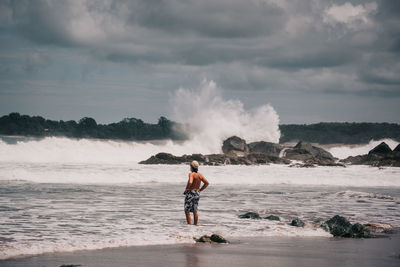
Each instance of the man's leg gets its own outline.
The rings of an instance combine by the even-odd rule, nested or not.
[[[185,209],[186,221],[187,219],[187,224],[191,224],[191,222],[190,211],[186,211]]]
[[[193,211],[194,219],[194,225],[197,225],[198,223],[198,215],[197,211]]]

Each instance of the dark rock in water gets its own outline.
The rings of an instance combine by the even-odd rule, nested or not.
[[[337,215],[336,215],[324,223],[328,226],[327,227],[330,233],[334,236],[340,237],[361,238],[368,238],[372,237],[369,230],[363,225],[358,223],[353,224],[353,225],[345,218],[341,216]],[[324,224],[320,226],[324,228]]]
[[[216,234],[212,234],[211,237],[207,235],[204,235],[197,239],[195,239],[196,242],[203,243],[229,243],[226,239],[221,236]]]
[[[351,237],[360,238],[370,238],[371,236],[370,232],[364,225],[357,223],[356,223],[351,226],[350,233]]]
[[[345,218],[341,216],[337,215],[336,215],[324,223],[328,224],[327,225],[331,234],[334,236],[343,236],[343,237],[347,236],[349,232],[351,227],[351,223]]]
[[[272,215],[270,215],[266,217],[264,218],[270,220],[280,221],[280,218],[278,216]]]
[[[83,265],[80,264],[64,264],[59,267],[78,267]]]
[[[370,154],[360,155],[353,157],[351,156],[347,158],[340,161],[347,164],[360,165],[369,165],[378,167],[385,166],[396,167],[400,167],[400,152],[396,151],[387,152],[390,147],[387,150],[386,144],[381,146],[380,144],[368,153]]]
[[[386,154],[392,152],[391,148],[384,142],[381,143],[377,146],[371,150],[370,150],[368,154],[370,155],[373,154]]]
[[[223,143],[222,150],[224,154],[228,154],[230,152],[238,152],[236,151],[243,152],[248,152],[248,148],[245,140],[240,138],[236,136],[232,136],[224,141]]]
[[[228,243],[228,241],[224,238],[221,236],[217,234],[212,234],[210,238],[211,240],[212,241],[216,243]]]
[[[300,227],[304,227],[305,225],[305,223],[301,220],[298,218],[294,219],[293,219],[290,225],[293,226]]]
[[[199,238],[194,240],[197,242],[204,243],[212,243],[210,236],[204,235]]]
[[[331,153],[321,148],[314,146],[313,146],[309,143],[304,142],[300,141],[301,142],[298,142],[294,148],[295,149],[306,151],[314,156],[325,158],[334,159],[334,158]]]
[[[285,150],[285,158],[295,160],[299,160],[305,162],[306,160],[309,165],[317,164],[316,165],[336,166],[335,159],[330,153],[323,149],[315,146],[313,146],[309,143],[307,143],[300,141],[296,146],[291,149]]]
[[[182,163],[182,160],[180,158],[168,153],[159,153],[154,156],[152,156],[148,159],[144,161],[138,162],[141,164],[178,164]]]
[[[260,215],[256,212],[247,212],[247,213],[240,215],[239,214],[239,218],[257,219],[261,219]]]
[[[267,154],[273,156],[279,157],[279,155],[281,151],[283,148],[284,147],[278,144],[262,141],[258,141],[260,142],[255,142],[248,144],[248,146],[249,152],[253,152]]]

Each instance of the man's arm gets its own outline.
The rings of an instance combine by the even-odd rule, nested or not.
[[[202,175],[201,174],[201,179],[203,183],[203,185],[200,189],[199,192],[203,191],[209,184],[208,180]]]

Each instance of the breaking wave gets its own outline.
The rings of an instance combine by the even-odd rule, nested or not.
[[[390,148],[393,149],[400,143],[391,139],[383,139],[381,140],[371,140],[368,144],[364,145],[347,145],[335,147],[328,149],[329,152],[335,157],[342,159],[346,158],[350,156],[355,156],[365,154],[369,154],[367,153],[382,142],[384,142],[389,145]]]
[[[39,140],[28,138],[24,141],[20,141],[15,144],[8,144],[0,139],[0,162],[30,162],[87,163],[131,163],[138,162],[160,152],[166,152],[178,155],[197,153],[207,154],[212,153],[220,153],[223,140],[233,135],[237,135],[249,141],[263,141],[278,142],[280,137],[279,126],[279,117],[271,105],[264,105],[251,110],[246,110],[241,102],[237,100],[224,100],[221,95],[221,91],[214,82],[203,81],[201,87],[196,90],[179,89],[171,98],[172,112],[173,119],[184,123],[184,129],[191,139],[184,142],[175,142],[170,140],[153,142],[143,142],[84,139],[73,139],[61,137],[49,137]]]

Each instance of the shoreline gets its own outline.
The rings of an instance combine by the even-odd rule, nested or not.
[[[400,235],[398,231],[385,238],[364,239],[324,237],[248,237],[232,239],[230,244],[206,244],[202,243],[188,244],[158,245],[123,247],[92,250],[83,250],[72,252],[65,252],[49,253],[32,256],[14,258],[0,261],[0,266],[8,267],[13,266],[17,267],[24,266],[40,267],[47,266],[58,266],[72,264],[83,266],[172,266],[233,266],[333,266],[398,266],[400,262]]]
[[[128,139],[98,138],[72,137],[61,135],[46,135],[40,136],[18,135],[6,135],[0,134],[0,138],[4,137],[5,138],[26,138],[39,139],[43,139],[48,137],[65,138],[76,140],[80,140],[84,139],[98,141],[106,141],[127,142],[150,143],[164,143],[170,141],[177,143],[183,143],[189,140],[162,139]],[[382,138],[380,139],[372,139],[366,143],[329,143],[325,144],[310,142],[309,143],[315,146],[318,146],[325,149],[329,149],[335,147],[339,147],[344,146],[352,148],[367,145],[372,141],[378,141],[382,140],[389,139],[396,141],[395,139],[391,138]],[[280,143],[276,143],[285,147],[292,147],[296,145],[299,141],[287,141]]]

